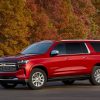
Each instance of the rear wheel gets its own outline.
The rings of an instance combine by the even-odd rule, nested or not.
[[[1,86],[7,89],[12,89],[16,87],[18,85],[15,83],[7,83],[3,82],[1,83],[0,84]]]
[[[100,85],[100,66],[95,66],[95,67],[92,72],[90,79],[89,79],[92,85]]]
[[[62,81],[65,85],[69,85],[73,84],[75,80],[69,80],[71,79]]]
[[[35,68],[32,72],[29,79],[27,84],[30,89],[39,89],[44,87],[47,81],[47,77],[46,73],[42,70],[38,68]]]

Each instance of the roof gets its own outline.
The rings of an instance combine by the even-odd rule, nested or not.
[[[100,42],[100,40],[83,40],[79,39],[79,40],[74,39],[72,40],[61,40],[59,41],[64,41],[68,42],[66,41],[71,42],[75,42],[73,41],[80,42]]]
[[[72,39],[68,40],[44,40],[39,42],[100,42],[100,40],[86,40],[82,39],[84,40],[80,39],[75,39],[71,40]]]

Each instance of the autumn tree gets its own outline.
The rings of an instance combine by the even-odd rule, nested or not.
[[[100,30],[99,11],[100,6],[98,5],[100,4],[99,2],[100,0],[0,0],[0,55],[8,55],[8,54],[12,55],[17,53],[29,44],[30,44],[37,41],[48,39],[54,40],[67,39],[100,39],[100,35],[99,30]]]
[[[31,36],[30,37],[30,41],[31,43],[35,41],[46,40],[44,39],[49,39],[54,40],[52,39],[56,40],[58,38],[57,31],[55,27],[48,16],[45,12],[45,11],[38,1],[39,0],[27,0],[27,4],[30,9],[31,9],[32,13],[32,17],[34,25],[32,26],[30,32]]]
[[[95,34],[92,36],[96,39],[100,39],[100,0],[92,0],[92,2],[94,5],[96,9],[96,13],[94,17],[94,20],[98,26],[97,30],[98,30],[96,34]]]
[[[41,33],[41,28],[47,33],[50,33],[45,35],[44,36],[45,37],[40,39],[46,39],[50,36],[52,36],[52,35],[52,31],[50,30],[54,30],[54,32],[57,32],[57,39],[83,39],[88,38],[91,34],[91,37],[93,32],[95,33],[97,32],[96,25],[94,21],[92,16],[95,14],[95,8],[91,2],[91,0],[26,0],[31,2],[30,5],[32,6],[30,6],[33,11],[33,15],[34,15],[36,16],[36,20],[33,16],[33,21],[35,21],[39,31],[40,28],[40,35]],[[35,33],[39,36],[40,36],[38,31],[37,33],[36,30],[33,30],[35,31],[31,33]],[[44,25],[43,25],[42,25],[45,21],[45,28]],[[52,28],[51,28],[47,25],[52,26]],[[48,31],[45,31],[47,28],[48,27]],[[38,25],[41,23],[41,24],[39,27]],[[42,32],[42,36],[43,36],[44,32],[43,34]],[[43,29],[42,26],[44,27]],[[53,35],[56,37],[54,34]],[[39,20],[39,24],[38,22]],[[35,29],[37,28],[33,28]]]
[[[25,0],[0,0],[0,55],[8,55],[8,54],[12,55],[17,53],[23,48],[29,44],[28,38],[29,34],[28,36],[30,26],[32,26],[31,13],[30,9],[28,9],[27,5],[26,7],[26,3]]]
[[[95,32],[93,31],[95,30],[91,31],[91,27],[93,30],[95,26],[94,26],[90,24],[95,24],[93,20],[92,21],[92,17],[95,13],[95,8],[91,2],[91,0],[40,0],[38,1],[43,1],[43,3],[42,4],[49,16],[52,21],[58,30],[58,32],[62,38],[69,39],[78,39],[76,38],[81,39],[79,38],[83,39],[87,38],[90,33]],[[96,33],[96,30],[95,31]]]

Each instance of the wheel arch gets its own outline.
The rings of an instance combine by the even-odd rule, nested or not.
[[[46,74],[48,78],[48,71],[46,67],[42,65],[38,65],[34,66],[31,70],[31,72],[36,68],[38,68],[42,70],[46,73]]]
[[[100,66],[100,63],[97,63],[93,65],[92,70],[97,66]]]
[[[100,63],[98,63],[93,66],[100,66]]]

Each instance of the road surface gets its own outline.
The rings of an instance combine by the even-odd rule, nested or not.
[[[59,82],[51,82],[47,83],[46,87],[40,90],[30,90],[26,87],[24,87],[20,85],[18,86],[14,89],[9,89],[11,90],[3,89],[0,85],[0,100],[100,100],[100,86],[93,86],[87,81],[76,81],[74,84],[74,85],[65,86],[63,83]]]

